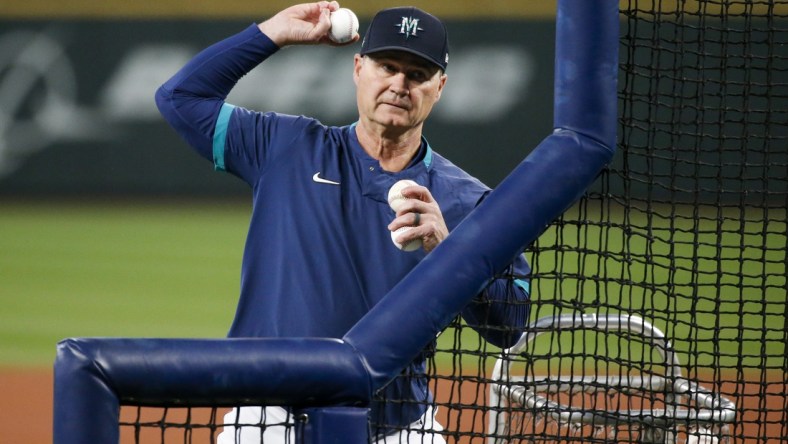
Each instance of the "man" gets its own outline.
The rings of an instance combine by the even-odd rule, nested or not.
[[[374,17],[354,62],[353,76],[357,89],[358,122],[342,127],[329,127],[312,118],[250,111],[223,102],[239,78],[287,45],[332,44],[327,38],[330,12],[340,8],[336,2],[318,2],[289,7],[262,23],[205,49],[159,89],[156,99],[163,116],[201,155],[214,162],[215,168],[232,173],[248,183],[253,193],[253,212],[243,259],[240,301],[229,337],[341,337],[447,235],[491,190],[435,152],[422,136],[423,124],[443,92],[447,80],[448,44],[446,29],[440,20],[416,8],[384,9]],[[425,357],[420,357],[384,389],[371,408],[370,418],[377,442],[444,442],[434,418],[425,373]],[[531,271],[521,257],[510,275],[495,279],[463,312],[464,319],[493,344],[504,347],[512,345],[527,321],[527,282],[512,275],[524,277]],[[248,407],[234,410],[225,417],[227,423],[259,424],[255,427],[225,427],[219,442],[284,442],[284,428],[259,426],[289,421],[287,409]],[[395,214],[386,201],[389,188],[401,179],[411,179],[420,185],[402,189],[408,199]],[[391,241],[391,232],[405,226],[415,226],[397,239],[402,244],[420,237],[424,249],[411,253],[400,251]]]

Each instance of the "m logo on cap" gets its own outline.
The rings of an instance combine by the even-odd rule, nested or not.
[[[402,17],[402,22],[397,25],[400,29],[399,33],[405,35],[407,39],[411,36],[417,37],[417,32],[424,30],[418,27],[419,23],[419,19],[411,17]]]
[[[363,40],[360,55],[367,55],[382,51],[388,51],[401,49],[420,57],[444,70],[447,66],[448,46],[448,37],[446,27],[438,18],[415,7],[410,6],[384,9],[378,12],[373,18],[367,30]]]

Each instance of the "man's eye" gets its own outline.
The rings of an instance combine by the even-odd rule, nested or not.
[[[419,71],[414,71],[409,74],[410,79],[415,81],[422,82],[426,81],[428,77],[427,77],[426,73]]]

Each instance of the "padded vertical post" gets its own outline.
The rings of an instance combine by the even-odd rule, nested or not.
[[[53,443],[119,443],[119,434],[118,421],[120,409],[119,400],[99,367],[89,358],[93,353],[91,344],[72,339],[61,341],[58,345],[54,371]]]

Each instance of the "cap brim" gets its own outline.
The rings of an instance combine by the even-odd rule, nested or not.
[[[379,47],[372,50],[365,51],[361,52],[361,55],[368,55],[377,53],[385,51],[400,51],[409,53],[417,56],[421,58],[443,70],[447,69],[445,66],[422,52],[405,47],[399,46],[385,46],[383,47]]]

